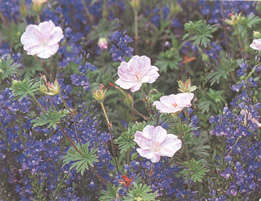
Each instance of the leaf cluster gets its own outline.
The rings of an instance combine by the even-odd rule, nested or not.
[[[102,194],[99,198],[100,201],[102,201],[115,200],[115,199],[117,196],[117,190],[116,186],[112,184],[109,182],[107,186],[107,191],[103,190],[100,191],[101,195]]]
[[[135,183],[134,182],[133,187],[127,194],[127,197],[123,199],[125,200],[123,201],[152,201],[156,200],[157,195],[157,191],[155,192],[152,191],[151,187],[146,185],[147,184],[139,184]]]
[[[236,60],[230,59],[225,59],[217,65],[213,71],[208,73],[206,77],[207,80],[211,82],[210,83],[211,86],[216,83],[219,84],[222,79],[223,79],[227,80],[229,76],[229,73],[235,71],[233,70],[237,67],[237,63]]]
[[[76,169],[76,171],[81,173],[82,176],[85,170],[89,170],[89,166],[93,167],[94,165],[93,163],[98,161],[96,153],[98,149],[96,148],[91,148],[93,149],[89,150],[89,143],[85,143],[87,144],[77,145],[76,146],[79,151],[83,154],[81,154],[73,147],[70,148],[67,153],[64,157],[63,159],[64,163],[65,164],[63,165],[72,163],[70,167],[70,170],[74,168]]]
[[[130,127],[128,127],[127,131],[121,133],[121,134],[115,141],[115,143],[119,145],[121,155],[122,153],[126,153],[129,149],[133,148],[134,150],[136,143],[132,140],[134,140],[134,133],[135,135],[136,131],[140,131],[144,129],[144,127],[148,124],[144,122],[137,122]]]
[[[22,81],[19,80],[19,81],[14,80],[12,84],[11,90],[13,91],[13,95],[14,99],[18,99],[19,101],[21,100],[28,95],[33,97],[35,92],[39,91],[40,81],[35,82],[32,80],[30,80],[27,78]]]
[[[218,111],[226,102],[223,90],[217,90],[217,91],[210,88],[207,92],[203,93],[201,98],[200,98],[198,103],[197,105],[202,114],[207,113],[209,113],[212,109],[216,114]]]
[[[17,70],[20,66],[20,64],[14,62],[14,61],[11,56],[6,54],[6,55],[3,56],[0,60],[0,76],[1,80],[6,79],[4,78],[12,77],[17,71]]]
[[[60,123],[61,118],[65,117],[66,115],[70,113],[67,109],[58,111],[54,110],[50,107],[49,106],[49,110],[40,114],[40,116],[36,119],[32,120],[33,126],[33,128],[38,126],[42,126],[48,124],[48,128],[53,127],[55,130],[57,124]]]
[[[202,182],[203,177],[206,175],[207,174],[205,173],[210,171],[203,166],[203,165],[205,162],[206,161],[202,159],[198,161],[197,161],[193,158],[189,161],[184,163],[184,164],[186,167],[179,173],[187,180],[192,180],[194,182]]]
[[[216,31],[217,29],[218,28],[214,25],[208,25],[206,22],[206,20],[201,20],[194,22],[190,21],[185,24],[184,27],[185,29],[188,33],[183,36],[183,40],[187,39],[192,42],[193,42],[193,45],[202,46],[203,46],[206,48],[212,37],[212,33]]]

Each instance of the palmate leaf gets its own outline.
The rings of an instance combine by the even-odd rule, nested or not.
[[[155,192],[152,191],[151,187],[146,185],[147,184],[139,184],[135,183],[134,182],[133,187],[127,194],[126,198],[124,198],[124,201],[135,201],[139,200],[146,201],[152,201],[156,200],[157,195],[157,191]]]
[[[50,127],[54,127],[52,128],[56,129],[56,124],[60,123],[61,118],[62,118],[68,114],[71,113],[67,110],[62,110],[58,111],[54,110],[50,107],[48,111],[45,112],[40,114],[40,115],[37,119],[33,120],[32,119],[33,127],[33,128],[38,126],[42,126],[48,124],[48,128]]]
[[[107,191],[103,190],[102,190],[99,192],[103,195],[100,197],[99,198],[100,201],[104,201],[115,200],[117,195],[117,188],[109,182],[107,186]]]
[[[89,170],[89,166],[93,167],[94,166],[93,163],[98,161],[96,153],[97,152],[97,148],[92,148],[89,152],[89,144],[87,143],[80,146],[81,145],[76,145],[76,146],[80,152],[84,155],[82,155],[73,147],[69,149],[67,153],[64,157],[63,159],[64,163],[65,164],[63,165],[72,163],[71,167],[69,168],[71,169],[75,168],[77,172],[80,172],[82,176],[85,170]]]
[[[17,71],[17,70],[20,66],[20,64],[14,62],[14,61],[10,55],[4,55],[0,60],[0,76],[1,80],[6,79],[4,78],[12,77]]]
[[[223,60],[223,62],[218,65],[215,69],[215,70],[207,74],[206,79],[210,81],[211,86],[216,83],[219,84],[222,78],[223,79],[227,79],[229,77],[229,73],[233,71],[237,66],[237,62],[235,60],[229,59],[231,60]]]
[[[136,143],[132,140],[134,140],[134,135],[138,130],[141,131],[142,131],[147,124],[146,123],[138,122],[140,123],[136,123],[131,127],[129,127],[127,131],[123,132],[120,136],[120,137],[115,140],[115,143],[119,145],[121,155],[122,153],[126,153],[129,149],[134,148],[135,148]]]
[[[202,164],[206,162],[202,159],[198,161],[197,162],[194,158],[187,162],[184,163],[185,167],[180,173],[184,178],[188,180],[192,180],[194,182],[202,182],[203,177],[207,174],[205,173],[210,171],[204,167]]]
[[[28,95],[33,96],[35,95],[33,94],[39,90],[40,82],[40,81],[35,82],[26,78],[22,81],[13,81],[11,89],[13,92],[12,96],[13,96],[14,99],[18,99],[19,101],[21,100]]]
[[[183,36],[183,40],[188,39],[193,42],[193,45],[202,46],[207,47],[207,45],[212,37],[212,33],[216,31],[217,29],[218,28],[214,25],[208,25],[206,22],[206,20],[201,20],[194,22],[190,21],[184,25],[185,30],[188,32],[188,33]]]

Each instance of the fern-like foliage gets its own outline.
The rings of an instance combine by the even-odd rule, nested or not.
[[[190,162],[186,162],[183,164],[187,167],[180,172],[183,177],[187,180],[192,180],[194,182],[202,182],[203,177],[207,174],[205,173],[210,171],[203,166],[203,164],[206,162],[202,159],[198,161],[197,162],[194,158],[189,161]]]
[[[80,146],[81,145],[77,145],[75,146],[79,149],[82,154],[82,155],[73,147],[70,148],[67,153],[64,157],[63,159],[64,163],[65,164],[63,165],[72,163],[71,167],[69,168],[71,169],[75,168],[77,172],[80,172],[82,176],[85,170],[89,170],[89,166],[93,167],[94,166],[93,163],[98,161],[96,153],[97,152],[97,148],[91,148],[93,149],[89,150],[89,144],[87,143]]]
[[[115,140],[115,143],[119,145],[121,155],[122,153],[126,153],[129,149],[134,148],[135,148],[136,143],[132,140],[134,140],[134,135],[136,132],[137,131],[142,131],[147,124],[148,123],[138,122],[136,123],[130,127],[129,127],[127,131],[123,132],[120,136],[120,137]]]
[[[226,59],[221,62],[223,63],[219,63],[219,65],[211,72],[207,74],[206,79],[210,81],[211,86],[216,83],[219,84],[222,79],[228,79],[229,75],[230,72],[234,71],[234,69],[238,66],[236,61],[232,59]]]
[[[152,201],[156,200],[157,195],[157,191],[155,192],[152,191],[151,187],[146,185],[147,184],[140,184],[134,183],[133,186],[133,188],[128,192],[126,198],[125,196],[124,201],[138,201],[136,200],[143,201]]]
[[[187,39],[192,42],[193,42],[193,45],[202,46],[203,46],[206,48],[212,37],[212,33],[216,31],[217,29],[218,28],[214,25],[208,25],[206,22],[206,20],[201,20],[194,22],[190,21],[183,26],[188,33],[183,36],[183,40]]]
[[[0,76],[1,80],[6,79],[4,78],[12,77],[17,71],[17,70],[20,66],[20,64],[14,62],[14,61],[10,55],[4,55],[0,60]]]
[[[218,109],[222,108],[223,104],[227,103],[226,102],[223,90],[218,90],[216,91],[212,89],[208,89],[210,90],[202,94],[202,96],[199,100],[199,101],[197,105],[202,114],[205,113],[210,113],[208,112],[212,109],[216,114],[218,111]]]
[[[56,129],[56,124],[60,123],[61,118],[62,118],[68,114],[71,113],[67,110],[62,110],[58,111],[54,110],[50,107],[48,111],[45,112],[40,114],[40,116],[36,119],[32,120],[33,126],[33,127],[42,126],[48,124],[48,128],[50,127],[54,127],[52,128]]]
[[[39,90],[40,82],[40,81],[35,82],[26,78],[22,81],[19,80],[19,81],[14,80],[12,84],[11,90],[13,91],[12,97],[13,95],[14,99],[18,99],[19,101],[21,100],[28,95],[33,96],[35,95],[33,94]]]
[[[107,191],[103,190],[102,190],[99,192],[103,195],[99,197],[99,200],[102,201],[106,201],[115,200],[117,196],[117,189],[115,185],[113,185],[109,182],[107,186]]]

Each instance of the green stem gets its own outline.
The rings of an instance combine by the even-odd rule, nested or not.
[[[221,6],[222,14],[223,27],[224,31],[224,35],[225,43],[227,51],[226,50],[227,53],[228,58],[229,56],[229,50],[227,40],[227,30],[226,32],[227,28],[226,30],[225,16],[224,13],[223,0],[220,1]]]
[[[154,163],[151,164],[151,169],[149,173],[149,182],[151,186],[152,184],[152,176],[154,172],[153,173]]]
[[[114,160],[115,164],[118,174],[119,174],[119,170],[116,158],[115,148],[114,145],[112,131],[112,125],[109,120],[107,113],[104,106],[103,102],[100,102],[102,108],[107,121],[108,126],[110,135],[111,137],[111,143],[113,155]]]
[[[178,117],[178,129],[179,135],[181,139],[184,149],[186,157],[187,157],[188,161],[190,161],[190,157],[187,147],[183,138],[183,135],[181,131],[181,120],[179,116]]]
[[[148,117],[139,112],[138,110],[133,107],[131,109],[145,120],[149,120],[151,118],[149,117]]]
[[[244,63],[245,63],[244,52],[242,41],[241,37],[239,32],[238,25],[235,25],[238,37],[240,48],[242,50],[240,50],[242,58],[243,58]]]
[[[134,9],[134,24],[135,38],[134,37],[135,41],[135,51],[137,55],[138,53],[138,10],[136,9]]]
[[[146,94],[144,90],[144,88],[142,85],[141,90],[142,94],[144,98],[144,101],[146,105],[147,109],[150,114],[152,114],[152,112],[148,103],[148,99]]]
[[[91,25],[92,27],[93,25],[93,20],[92,15],[91,15],[85,2],[85,0],[82,0],[82,3],[84,7],[84,9],[88,18],[90,19]]]
[[[75,127],[75,131],[77,138],[78,143],[79,141],[80,146],[82,146],[78,131],[78,129],[75,118],[74,110],[69,108],[68,104],[66,102],[63,98],[60,92],[59,95],[59,96],[67,109],[70,113],[73,118],[74,123]]]

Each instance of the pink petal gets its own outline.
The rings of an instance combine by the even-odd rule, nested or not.
[[[134,134],[134,141],[143,149],[150,149],[151,145],[151,140],[147,138],[146,139],[146,135],[145,137],[143,133],[144,132],[138,131]]]
[[[160,156],[156,154],[150,149],[142,150],[144,149],[137,148],[137,152],[143,157],[149,159],[154,163],[155,163],[159,162],[160,158]]]
[[[160,155],[163,156],[173,157],[174,154],[180,149],[181,149],[182,144],[181,140],[178,139],[177,136],[176,136],[172,134],[168,134],[164,142],[160,144]]]

